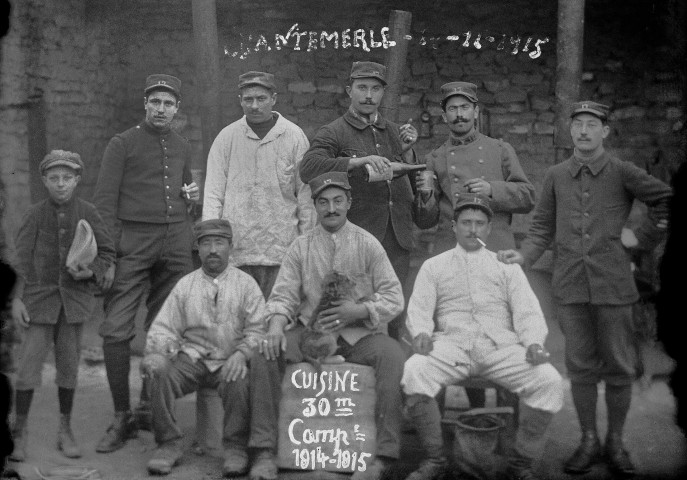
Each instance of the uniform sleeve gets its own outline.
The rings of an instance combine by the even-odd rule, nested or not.
[[[19,278],[23,280],[17,283],[22,286],[34,274],[33,253],[36,245],[36,241],[38,230],[38,210],[32,207],[24,216],[22,223],[17,233],[15,242],[16,248],[16,262],[15,269]],[[21,298],[24,292],[17,291],[14,296]]]
[[[372,299],[363,302],[368,311],[369,319],[365,320],[365,325],[369,328],[375,330],[382,324],[387,324],[402,312],[404,305],[404,300],[401,285],[381,244],[375,242],[373,246],[369,248],[368,272],[371,278],[374,295]]]
[[[554,189],[554,176],[550,168],[545,175],[543,183],[541,197],[534,213],[529,231],[522,248],[522,253],[525,258],[525,265],[529,267],[538,260],[554,239],[556,231],[556,201]]]
[[[514,149],[510,144],[503,142],[502,146],[501,161],[503,180],[491,180],[490,183],[492,190],[492,207],[497,211],[513,213],[529,213],[535,205],[535,189],[526,176],[520,164]]]
[[[427,262],[425,262],[421,267],[417,275],[407,309],[406,326],[412,339],[421,333],[425,333],[431,336],[435,328],[434,317],[434,313],[436,308],[437,294],[436,285]]]
[[[303,182],[307,183],[314,178],[326,172],[347,172],[350,159],[350,157],[341,157],[338,139],[333,129],[328,126],[323,126],[318,131],[312,141],[310,147],[305,154],[299,168],[300,177]]]
[[[106,226],[110,235],[113,240],[116,236],[117,213],[119,201],[120,189],[125,167],[126,159],[126,149],[123,141],[119,136],[115,136],[109,142],[104,153],[94,194],[94,202],[99,213]]]
[[[656,224],[661,220],[667,220],[669,215],[669,206],[672,190],[669,186],[628,161],[621,163],[624,187],[630,192],[632,196],[646,204],[648,208],[648,214],[634,231],[639,243],[640,248],[650,248],[652,244],[658,243],[665,233],[665,229],[657,229]]]
[[[183,339],[183,315],[184,293],[188,286],[181,280],[173,289],[166,299],[151,325],[146,336],[146,343],[144,351],[144,355],[155,354],[159,354],[167,356],[176,353],[179,349]]]
[[[91,264],[89,268],[93,271],[96,281],[100,282],[105,272],[111,264],[115,262],[116,254],[114,242],[111,237],[105,224],[97,210],[91,207],[88,210],[87,220],[93,231],[97,246],[98,254]]]
[[[526,348],[533,344],[544,345],[548,330],[545,319],[538,300],[529,283],[520,265],[504,265],[506,273],[508,302],[512,315],[513,327],[522,345]]]
[[[241,308],[243,319],[243,339],[237,344],[236,349],[242,352],[248,360],[251,358],[254,350],[266,332],[266,327],[265,318],[266,314],[264,297],[259,287],[253,278],[249,277],[245,283],[243,290],[243,299]]]
[[[295,181],[295,194],[297,198],[298,208],[298,230],[299,234],[303,234],[314,227],[316,223],[316,215],[313,202],[311,198],[311,191],[308,185],[301,180],[299,171],[303,158],[309,147],[309,143],[307,138],[300,128],[298,128],[294,147],[295,169],[297,173],[294,175]]]
[[[303,281],[301,268],[302,262],[300,257],[299,244],[298,240],[292,243],[283,259],[273,288],[268,300],[266,307],[266,324],[268,324],[272,317],[279,314],[283,315],[289,319],[289,323],[294,323],[302,302],[303,296]]]
[[[222,217],[227,181],[228,170],[230,159],[228,156],[226,145],[229,135],[223,130],[215,139],[208,154],[204,192],[202,215],[202,220],[215,219]]]

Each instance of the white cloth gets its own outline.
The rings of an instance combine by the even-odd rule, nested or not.
[[[296,237],[314,226],[316,217],[308,185],[301,182],[298,172],[301,159],[309,147],[307,137],[298,126],[279,115],[275,125],[261,140],[246,122],[245,116],[224,128],[215,139],[209,152],[203,202],[203,220],[221,218],[226,219],[231,223],[233,235],[233,251],[230,260],[233,265],[279,265],[288,247]]]
[[[283,260],[282,265],[266,307],[268,320],[275,314],[285,315],[292,323],[299,321],[306,325],[310,324],[311,316],[322,296],[322,279],[333,271],[344,274],[354,280],[356,301],[366,298],[363,302],[368,311],[370,318],[364,322],[367,328],[361,327],[345,328],[339,331],[341,335],[351,346],[361,338],[375,332],[386,332],[388,323],[403,311],[404,299],[400,283],[382,246],[369,232],[348,221],[333,235],[319,225],[295,240]]]
[[[532,407],[554,412],[562,407],[563,395],[561,377],[551,364],[533,366],[525,360],[526,347],[534,343],[543,345],[548,331],[542,311],[522,269],[517,265],[507,265],[497,261],[496,254],[483,248],[469,252],[458,245],[454,249],[429,259],[420,268],[409,303],[406,324],[413,338],[421,333],[428,333],[433,341],[433,349],[428,356],[414,354],[405,364],[402,384],[405,393],[435,396],[442,386],[476,375],[483,376],[519,394],[523,400]]]
[[[468,377],[479,376],[494,382],[517,394],[524,403],[533,408],[554,413],[562,408],[564,395],[562,378],[556,369],[549,363],[534,366],[525,361],[526,349],[518,344],[497,348],[491,340],[482,336],[475,343],[471,351],[458,350],[456,354],[457,360],[455,364],[449,364],[430,355],[413,354],[405,363],[401,384],[406,395],[418,394],[435,397],[442,387],[456,383]]]
[[[543,345],[548,331],[539,303],[521,267],[515,264],[507,265],[498,261],[495,253],[483,248],[470,252],[466,251],[459,244],[453,249],[426,260],[419,270],[408,306],[406,325],[412,338],[423,332],[431,335],[436,344],[432,355],[448,363],[455,363],[459,349],[469,350],[480,336],[485,335],[500,347],[518,343],[526,347],[534,343]]]
[[[265,306],[263,294],[254,279],[249,275],[229,265],[225,271],[215,278],[208,275],[200,268],[181,278],[170,293],[153,322],[147,334],[145,350],[146,355],[154,353],[171,356],[181,350],[195,360],[201,359],[211,372],[221,367],[225,360],[238,350],[243,352],[248,359],[266,332],[264,320]]]

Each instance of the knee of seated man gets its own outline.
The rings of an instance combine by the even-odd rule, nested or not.
[[[377,354],[380,358],[382,363],[388,366],[397,368],[400,374],[403,370],[403,366],[407,358],[406,355],[398,342],[391,338],[386,336],[378,335],[379,339],[378,341]]]
[[[404,362],[403,367],[403,378],[405,379],[409,377],[418,377],[423,376],[428,370],[430,356],[418,354],[413,354]]]
[[[559,404],[562,406],[564,391],[563,379],[560,374],[552,364],[542,364],[537,367],[538,372],[538,376],[536,384],[536,390],[545,394],[553,400],[555,404]]]
[[[152,376],[158,376],[167,370],[169,364],[169,360],[166,356],[161,354],[153,353],[145,356],[140,365],[140,369],[142,374]]]

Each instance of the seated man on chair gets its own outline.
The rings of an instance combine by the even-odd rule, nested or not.
[[[435,397],[441,388],[472,376],[481,376],[518,394],[523,403],[520,408],[520,419],[514,447],[508,455],[508,473],[512,479],[533,479],[532,461],[542,451],[547,427],[553,415],[563,407],[563,389],[561,376],[548,361],[549,355],[543,346],[548,331],[539,303],[521,268],[513,268],[498,261],[495,253],[486,249],[483,242],[489,235],[493,213],[486,196],[479,194],[460,194],[454,210],[453,228],[457,241],[455,248],[425,261],[418,274],[409,304],[406,324],[413,339],[413,355],[405,362],[402,383],[410,416],[416,427],[426,458],[407,479],[428,480],[439,474],[447,463],[444,455],[440,411]]]
[[[331,354],[340,354],[348,362],[371,366],[375,371],[377,400],[375,414],[377,431],[376,460],[364,471],[355,471],[351,480],[378,480],[390,463],[399,458],[400,444],[400,424],[402,417],[402,401],[400,383],[405,356],[399,344],[387,335],[387,324],[402,311],[404,304],[401,285],[381,244],[374,236],[347,220],[347,213],[351,206],[351,189],[346,172],[327,172],[309,181],[319,225],[295,239],[286,253],[267,305],[268,332],[266,342],[259,348],[269,360],[274,360],[281,355],[286,362],[300,362],[305,359],[300,347],[300,339],[306,330],[317,330],[332,335]],[[322,282],[336,273],[342,275],[353,291],[321,309],[324,291]]]
[[[217,388],[224,407],[223,434],[225,457],[222,474],[229,477],[243,475],[248,471],[248,446],[255,452],[250,475],[251,480],[277,479],[277,468],[273,458],[276,451],[279,380],[278,367],[272,362],[268,362],[258,353],[257,346],[264,337],[264,296],[253,277],[227,264],[232,243],[232,231],[227,219],[204,220],[195,227],[202,267],[180,279],[164,303],[147,334],[145,353],[141,368],[148,381],[151,405],[153,433],[158,446],[147,465],[149,473],[167,475],[182,456],[181,431],[176,422],[174,410],[175,400],[204,387]]]

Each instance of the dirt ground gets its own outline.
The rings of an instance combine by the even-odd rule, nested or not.
[[[78,460],[65,459],[55,448],[58,421],[57,390],[54,384],[55,369],[51,359],[45,366],[42,385],[36,392],[29,419],[29,444],[27,462],[20,464],[9,464],[28,480],[40,480],[37,468],[42,472],[59,465],[85,466],[98,470],[103,480],[148,479],[146,464],[155,446],[152,433],[144,431],[119,451],[108,454],[95,453],[95,446],[111,420],[112,406],[103,363],[91,365],[82,360],[73,416],[73,431],[85,454]],[[651,382],[648,376],[634,385],[632,406],[627,422],[624,438],[638,471],[637,478],[666,479],[687,478],[687,441],[674,422],[675,400],[667,384],[665,373],[670,371],[672,361],[658,349],[648,349],[646,358],[649,371],[655,375]],[[548,440],[543,457],[535,467],[542,479],[604,480],[614,478],[604,465],[597,465],[590,473],[575,477],[562,473],[563,462],[573,453],[579,439],[579,429],[566,378],[566,393],[564,407],[554,418],[548,432]],[[221,479],[221,452],[210,455],[197,455],[191,447],[195,436],[195,394],[177,401],[177,413],[181,427],[185,434],[185,454],[180,463],[167,478],[175,480],[188,479]],[[388,473],[385,480],[402,479],[418,465],[422,456],[416,436],[407,432],[402,437],[401,459]],[[553,365],[565,376],[563,338],[556,322],[548,322],[549,330],[546,346],[551,353]],[[279,477],[285,479],[348,479],[351,475],[281,470]],[[101,319],[96,318],[84,328],[83,347],[100,347],[101,341],[96,329]],[[532,285],[539,297],[546,317],[550,319],[550,303],[545,290],[546,279],[530,278]],[[137,403],[141,385],[138,369],[141,357],[134,355],[131,368],[132,406]],[[132,346],[139,354],[143,347],[142,321],[145,310],[141,309],[137,318],[138,334]],[[462,389],[452,388],[449,400],[456,404],[467,404]],[[601,436],[605,433],[605,408],[600,391],[599,415]],[[455,480],[463,478],[454,468],[441,480]],[[487,403],[495,401],[490,393]]]
[[[10,464],[26,479],[40,479],[36,469],[43,471],[58,465],[79,465],[97,469],[104,480],[137,479],[151,478],[146,474],[146,463],[154,446],[151,432],[142,432],[122,449],[110,454],[99,454],[94,451],[95,445],[107,427],[112,413],[112,409],[103,364],[89,365],[84,363],[81,368],[75,405],[73,429],[85,455],[79,460],[67,460],[54,448],[57,428],[57,404],[53,364],[45,364],[43,386],[36,391],[29,424],[30,439],[26,464]],[[673,421],[674,399],[664,380],[659,379],[643,389],[638,382],[634,389],[633,403],[627,424],[625,437],[641,478],[674,478],[687,477],[687,442]],[[562,464],[575,448],[579,433],[576,419],[568,389],[564,408],[554,419],[549,431],[549,437],[544,456],[536,468],[543,479],[562,479],[573,478],[562,473]],[[174,479],[213,479],[220,478],[222,460],[219,456],[197,455],[190,449],[195,433],[195,397],[191,395],[178,401],[177,410],[188,448],[180,464],[167,478]],[[421,457],[415,436],[411,433],[404,433],[401,460],[389,473],[388,478],[402,478],[417,465]],[[346,475],[295,472],[281,471],[279,477],[288,479],[311,478],[338,478],[347,479]],[[136,399],[140,390],[138,371],[139,357],[134,357],[132,364],[132,399]],[[579,477],[585,480],[613,478],[603,465],[599,465],[589,474]],[[601,406],[601,433],[605,428],[605,409]],[[461,478],[456,475],[448,475],[453,478]]]

